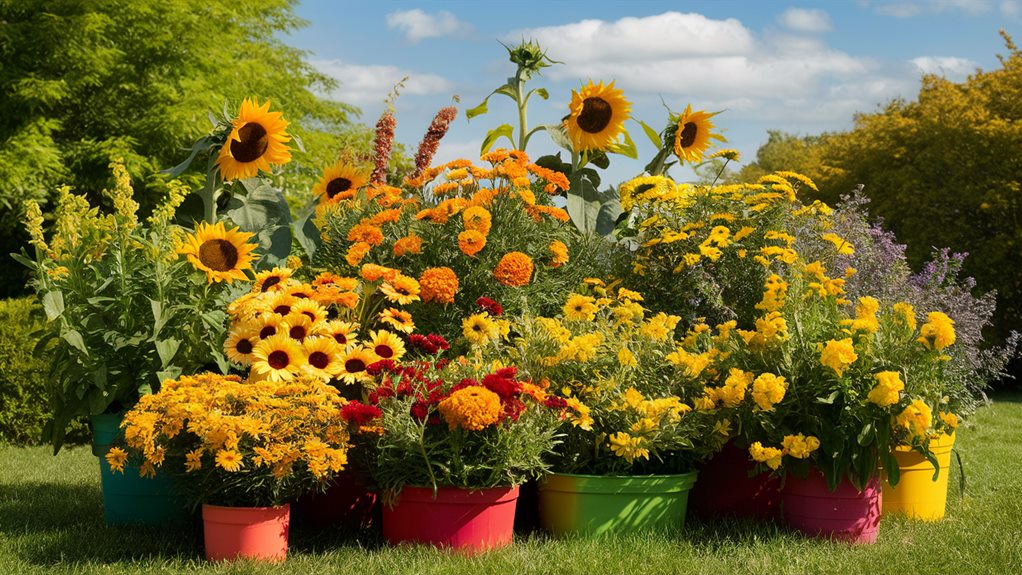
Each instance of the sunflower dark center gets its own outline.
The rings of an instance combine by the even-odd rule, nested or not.
[[[273,312],[282,316],[286,316],[290,313],[291,307],[285,304],[277,305],[273,310]]]
[[[310,318],[310,320],[314,321],[318,318],[316,318],[316,314],[310,311],[303,311],[302,313],[305,315]]]
[[[374,351],[378,356],[384,359],[389,359],[394,355],[394,351],[391,347],[387,345],[382,344],[375,346]]]
[[[298,325],[290,328],[289,333],[291,338],[299,341],[303,340],[307,336],[307,331],[304,326]]]
[[[345,362],[345,368],[346,372],[351,373],[356,373],[360,372],[365,371],[365,364],[362,360],[358,359],[350,359]]]
[[[275,326],[270,325],[262,328],[259,334],[260,339],[266,339],[276,334],[277,330]]]
[[[266,152],[269,142],[266,129],[259,124],[250,122],[241,127],[238,131],[239,140],[232,140],[230,146],[231,153],[235,160],[242,162],[252,162],[258,159]]]
[[[340,344],[342,345],[346,345],[347,343],[347,337],[345,334],[339,333],[335,333],[334,336],[335,341]]]
[[[213,239],[203,242],[199,249],[199,260],[207,267],[215,271],[221,272],[233,270],[238,261],[239,255],[235,246],[228,241],[223,239]]]
[[[332,199],[334,197],[338,194],[349,190],[352,185],[352,181],[349,179],[340,177],[332,180],[327,184],[326,189],[327,196]]]
[[[582,110],[577,119],[578,126],[587,133],[598,133],[604,130],[610,123],[612,116],[612,106],[604,99],[597,97],[588,97],[583,102]]]
[[[472,330],[478,332],[479,332],[483,331],[482,326],[479,324],[476,324],[472,325]]]
[[[327,354],[323,352],[319,351],[315,351],[309,355],[308,360],[309,364],[313,366],[318,369],[325,369],[329,364],[329,358]]]
[[[686,122],[684,125],[680,133],[680,144],[682,148],[688,148],[694,143],[698,133],[698,125],[692,122]]]
[[[274,369],[278,370],[283,369],[289,365],[290,361],[289,355],[284,351],[277,350],[270,353],[267,358],[269,365]]]
[[[236,344],[235,348],[237,352],[245,355],[250,354],[253,350],[253,345],[249,340],[245,339],[240,339]]]
[[[273,276],[266,279],[262,286],[262,291],[266,291],[270,288],[280,283],[281,279],[279,276]]]

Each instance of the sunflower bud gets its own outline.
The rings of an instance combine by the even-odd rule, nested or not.
[[[539,44],[531,40],[527,41],[523,40],[519,45],[513,48],[505,46],[509,53],[509,57],[510,61],[518,65],[522,78],[527,79],[534,73],[539,73],[541,69],[549,66],[553,63],[558,63],[549,58]]]

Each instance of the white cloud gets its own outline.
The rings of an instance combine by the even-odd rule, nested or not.
[[[415,72],[388,65],[359,65],[337,60],[318,60],[311,63],[321,72],[336,79],[340,85],[330,96],[351,104],[361,105],[383,101],[397,83],[407,76],[404,88],[400,91],[404,95],[426,95],[451,93],[453,86],[449,81],[439,75]]]
[[[916,16],[922,12],[922,8],[917,4],[909,2],[896,2],[879,5],[876,10],[878,14],[899,18],[908,18]]]
[[[876,4],[876,10],[878,14],[900,18],[909,18],[925,13],[939,13],[956,11],[974,15],[984,14],[990,10],[992,4],[991,0],[916,0],[912,1],[900,0],[882,1]],[[1013,0],[1006,0],[1002,5],[1002,13],[1004,10],[1003,4],[1015,2]]]
[[[829,16],[826,12],[816,9],[806,9],[788,8],[779,18],[780,23],[787,28],[796,32],[819,33],[830,31],[832,27],[831,21]]]
[[[974,71],[978,68],[978,64],[968,59],[956,57],[936,57],[928,56],[911,59],[911,63],[914,64],[919,71],[926,74],[936,74],[948,77],[950,79],[962,79]]]
[[[442,11],[433,16],[419,9],[411,10],[398,11],[387,14],[386,21],[388,28],[401,30],[408,41],[414,43],[427,38],[440,37],[471,32],[472,26],[460,20],[450,12]]]
[[[999,8],[1003,16],[1013,17],[1018,16],[1022,8],[1017,0],[1006,0],[1000,3]]]

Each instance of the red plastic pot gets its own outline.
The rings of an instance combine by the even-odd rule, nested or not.
[[[402,489],[395,507],[384,505],[382,523],[384,537],[390,544],[419,543],[473,552],[506,546],[512,543],[516,501],[520,490],[517,486],[493,488],[471,491],[467,489],[444,487],[438,488],[435,498],[433,488],[406,487]]]
[[[783,517],[795,529],[811,535],[859,544],[873,544],[877,538],[881,513],[882,494],[878,478],[872,478],[861,493],[847,478],[843,478],[834,492],[829,491],[825,477],[814,468],[804,480],[788,474],[782,492]]]
[[[290,508],[288,504],[278,507],[227,507],[203,504],[202,511],[204,530],[205,554],[208,561],[234,560],[240,558],[261,560],[275,562],[282,562],[286,559],[290,518]]]
[[[746,451],[729,442],[723,449],[699,467],[698,479],[689,495],[689,510],[695,515],[706,518],[724,516],[770,519],[779,516],[781,504],[780,481],[778,477],[767,473],[761,473],[750,476],[755,466]]]

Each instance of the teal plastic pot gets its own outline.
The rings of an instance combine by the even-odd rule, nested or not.
[[[540,483],[540,525],[554,535],[580,534],[590,536],[650,531],[668,531],[681,529],[687,510],[688,494],[696,480],[697,472],[674,475],[632,476],[607,476],[560,474],[549,474]]]
[[[170,477],[158,471],[154,478],[139,477],[139,467],[129,464],[125,466],[124,473],[113,472],[105,458],[106,453],[118,433],[123,414],[102,414],[91,418],[93,437],[93,454],[99,458],[105,522],[109,525],[140,525],[153,526],[184,522],[189,518],[183,501],[174,488]]]

